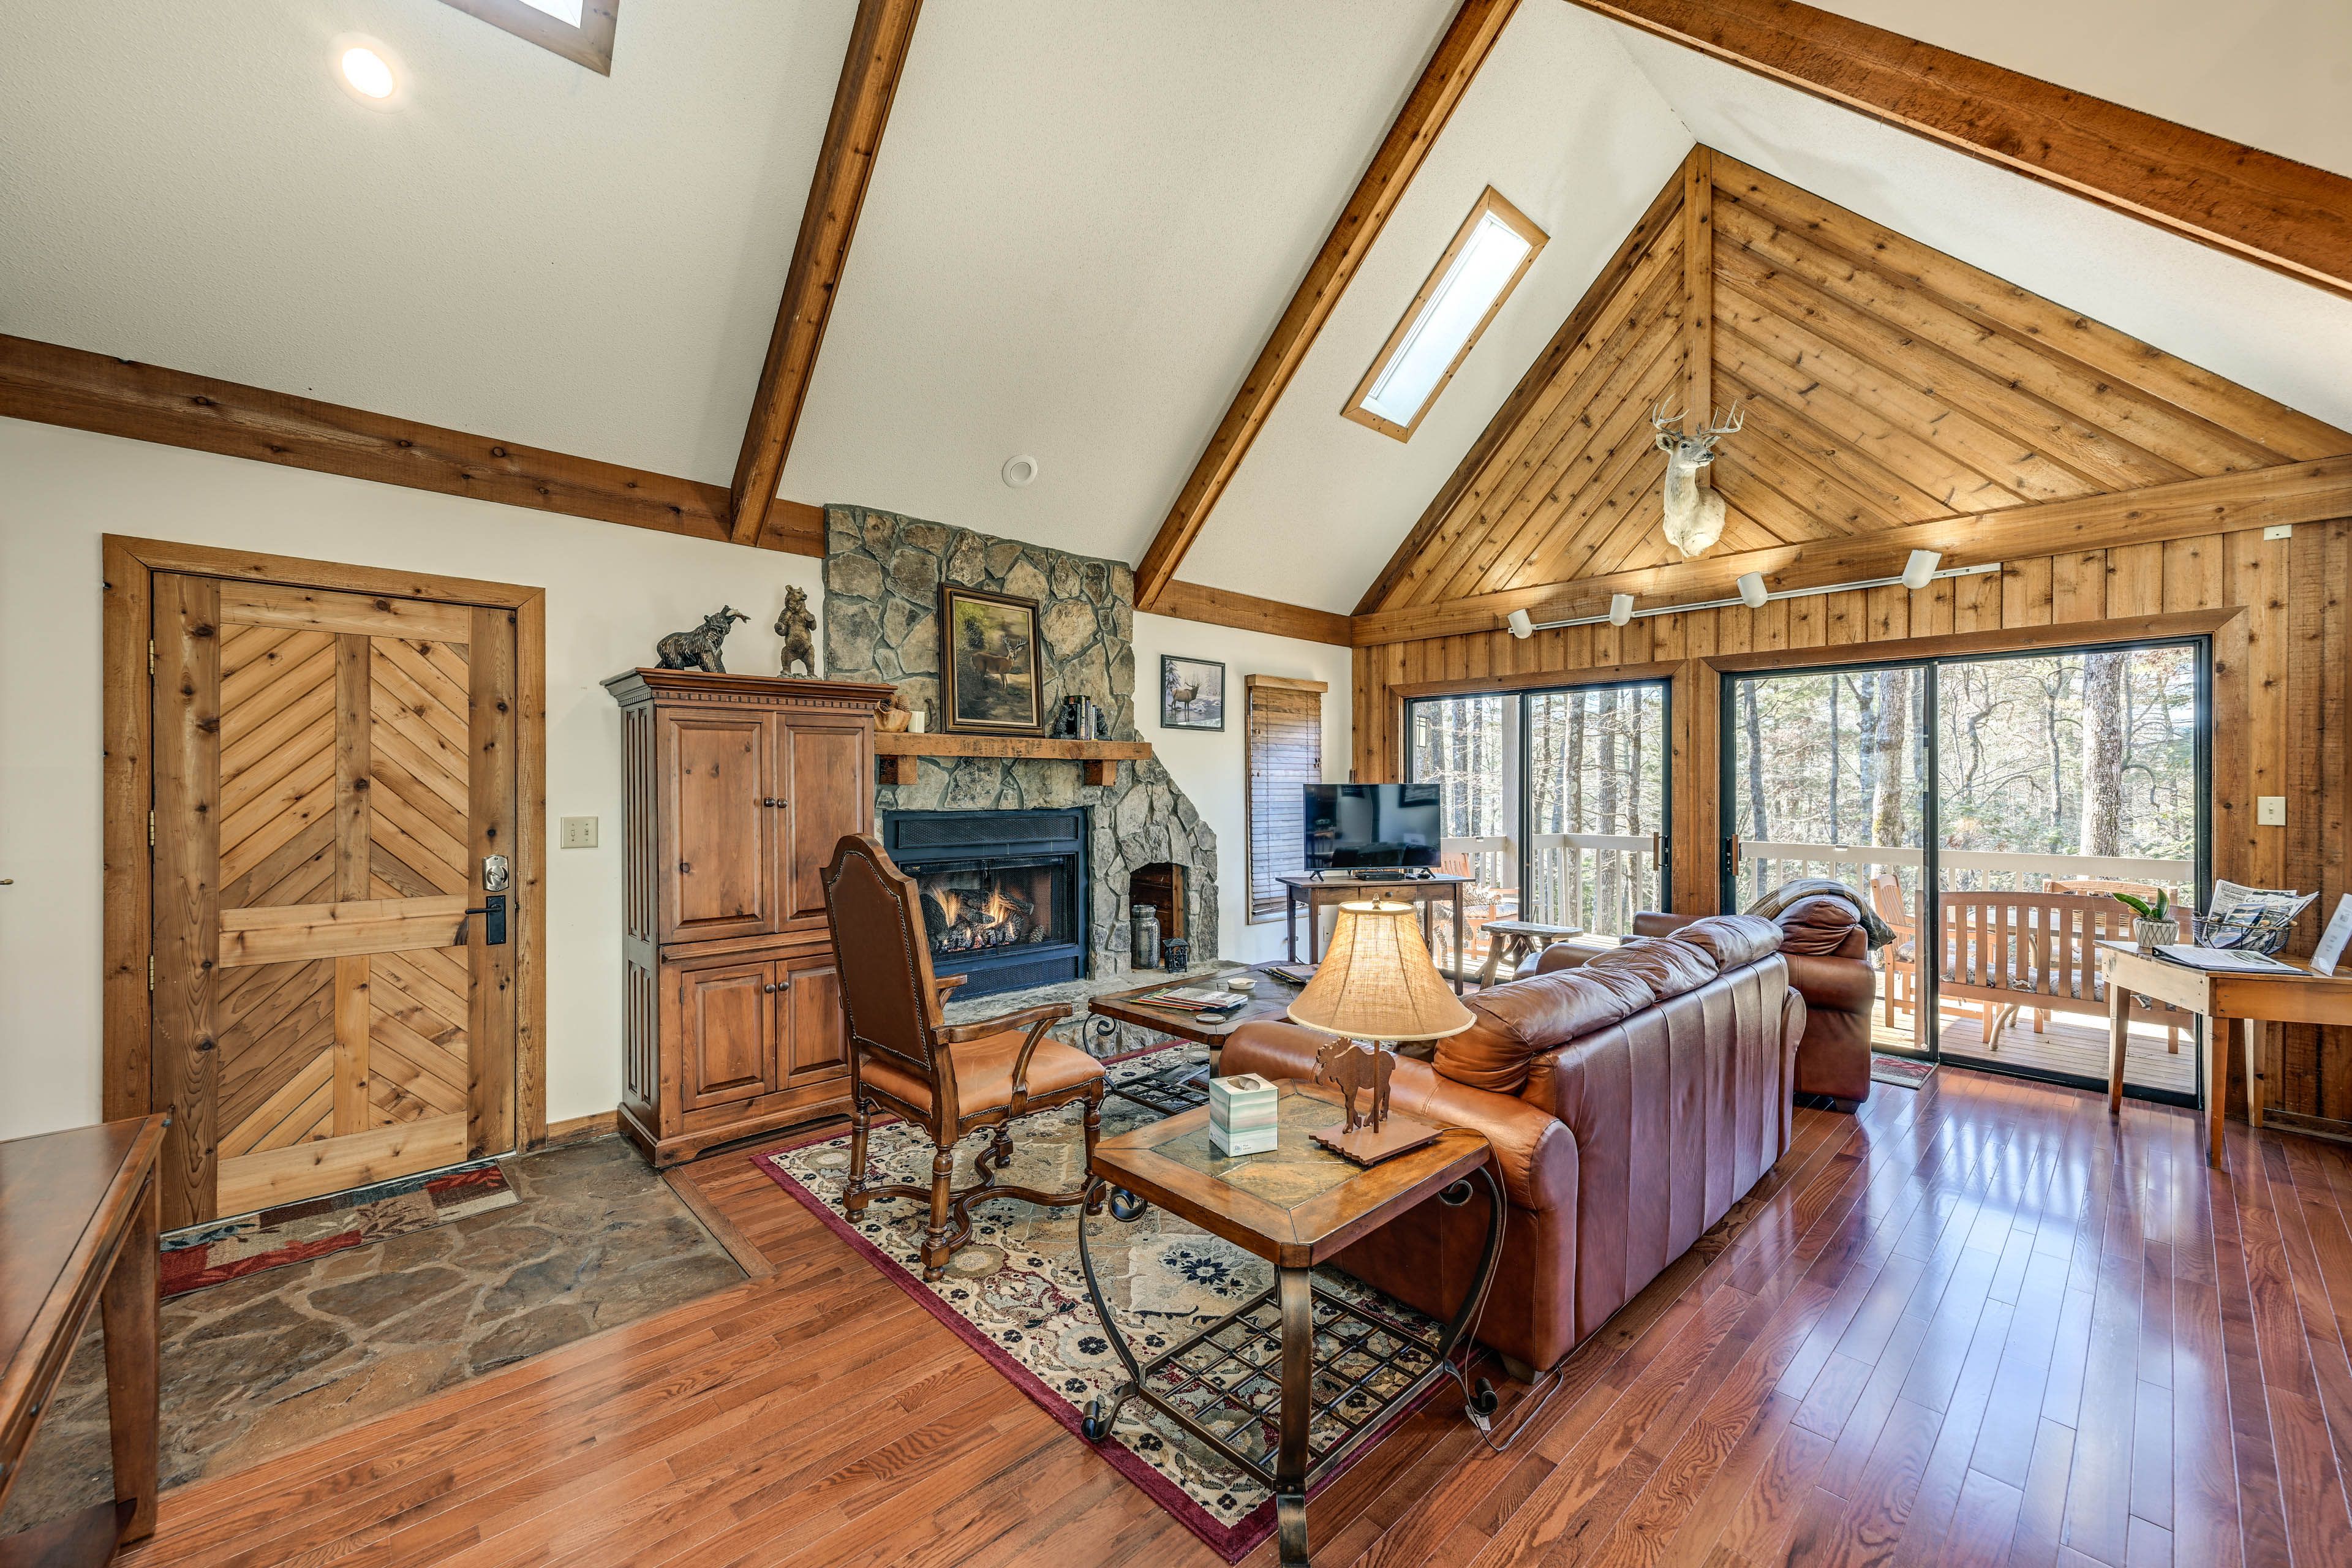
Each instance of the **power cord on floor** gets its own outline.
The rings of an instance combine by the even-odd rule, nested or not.
[[[1492,1436],[1493,1416],[1499,1402],[1490,1382],[1482,1377],[1474,1392],[1466,1372],[1478,1349],[1476,1336],[1491,1290],[1484,1297],[1462,1338],[1464,1349],[1459,1367],[1449,1355],[1444,1366],[1464,1394],[1465,1414],[1489,1451],[1499,1456],[1508,1451],[1561,1385],[1567,1357],[1543,1374],[1514,1410],[1525,1411],[1499,1446]],[[1490,1191],[1489,1201],[1502,1205],[1502,1230],[1496,1237],[1496,1261],[1498,1268],[1507,1230],[1508,1203],[1498,1189]],[[1549,1384],[1539,1397],[1532,1393],[1535,1386]]]

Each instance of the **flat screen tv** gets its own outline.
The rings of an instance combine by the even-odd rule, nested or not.
[[[1309,869],[1370,868],[1437,867],[1441,861],[1442,825],[1439,788],[1436,784],[1304,784],[1305,867]]]

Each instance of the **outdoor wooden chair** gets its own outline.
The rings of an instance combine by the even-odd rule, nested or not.
[[[849,1052],[852,1106],[851,1173],[844,1206],[855,1216],[878,1196],[928,1200],[930,1215],[922,1251],[925,1279],[940,1279],[952,1250],[971,1234],[971,1205],[998,1196],[1057,1207],[1084,1202],[1087,1168],[1081,1161],[1069,1193],[1047,1193],[995,1182],[1014,1153],[1009,1125],[1023,1115],[1084,1101],[1086,1153],[1090,1159],[1098,1137],[1105,1079],[1103,1065],[1086,1052],[1046,1036],[1049,1026],[1074,1015],[1071,1004],[1043,1005],[963,1026],[943,1024],[940,998],[964,977],[939,981],[932,971],[917,889],[872,835],[844,836],[823,876]],[[869,1125],[877,1109],[894,1113],[929,1136],[934,1151],[929,1185],[871,1184],[866,1157]],[[974,1163],[979,1181],[961,1190],[951,1189],[955,1144],[969,1132],[984,1128],[992,1134]]]
[[[2159,888],[2157,884],[2141,881],[2087,879],[2047,879],[2042,889],[2047,894],[2112,899],[2116,894],[2125,894],[2146,900],[2152,900],[2160,892],[2170,898],[2170,889]],[[2168,1045],[2169,1052],[2177,1054],[2179,1047],[2179,1027],[2176,1025],[2167,1025]],[[2050,1016],[2048,1010],[2037,1008],[2034,1014],[2036,1033],[2043,1032]]]
[[[1919,989],[1916,922],[1906,910],[1899,881],[1893,875],[1880,874],[1870,879],[1869,892],[1874,910],[1895,934],[1895,941],[1883,949],[1885,988],[1882,997],[1884,1023],[1892,1029],[1898,1005],[1907,1009],[1912,1016],[1915,1048],[1924,1041],[1924,1026],[1917,1004]]]

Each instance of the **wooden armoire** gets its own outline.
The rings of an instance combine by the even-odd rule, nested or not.
[[[874,720],[888,685],[640,668],[604,682],[623,710],[622,750],[625,787],[625,1071],[619,1125],[662,1167],[722,1143],[847,1110],[847,1061],[821,876],[840,837],[874,828]]]

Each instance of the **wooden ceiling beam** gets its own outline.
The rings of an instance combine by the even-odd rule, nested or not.
[[[720,487],[32,340],[0,335],[0,416],[687,536],[728,539],[728,495]],[[822,555],[824,533],[820,509],[782,501],[768,531],[769,547],[797,553]]]
[[[1347,616],[1256,597],[1241,593],[1177,581],[1169,584],[1156,607],[1146,613],[1343,647],[1353,646],[1352,619]]]
[[[1137,607],[1154,609],[1279,398],[1517,8],[1518,0],[1461,0],[1461,5],[1352,195],[1348,201],[1137,568]]]
[[[1590,10],[2336,293],[2352,297],[2352,180],[1790,0],[1572,0]]]
[[[1357,647],[1496,630],[1513,610],[1525,609],[1538,621],[1600,614],[1614,593],[1634,593],[1643,611],[1728,597],[1739,574],[1761,571],[1774,592],[1896,575],[1915,548],[1938,551],[1947,568],[2039,556],[2352,517],[2352,455],[2182,480],[2117,493],[2074,498],[1934,520],[1891,530],[1701,558],[1630,572],[1540,584],[1423,606],[1360,615],[1353,621]]]
[[[729,532],[738,543],[758,543],[766,527],[803,406],[920,8],[921,0],[860,0],[730,491]]]

